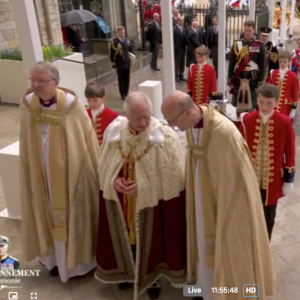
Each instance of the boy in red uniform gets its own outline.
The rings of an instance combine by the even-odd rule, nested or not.
[[[277,87],[266,82],[257,89],[257,102],[259,110],[251,113],[246,113],[241,116],[241,125],[240,130],[246,141],[251,152],[256,173],[260,188],[269,238],[270,240],[275,221],[277,203],[279,199],[288,193],[293,190],[293,183],[295,172],[295,137],[291,121],[288,117],[280,113],[275,109],[277,105],[279,94]]]
[[[208,50],[205,46],[201,46],[195,49],[195,53],[198,64],[192,64],[189,70],[187,84],[187,89],[189,94],[193,99],[193,100],[197,105],[209,102],[209,96],[215,96],[217,91],[216,86],[216,76],[214,67],[206,63],[207,58],[209,54]]]
[[[279,99],[276,110],[292,119],[295,117],[298,99],[299,85],[297,77],[291,70],[289,70],[291,60],[291,56],[290,52],[286,51],[279,52],[279,63],[280,69],[271,71],[268,82],[272,84],[277,86],[279,90]]]
[[[85,96],[87,99],[90,108],[87,109],[87,112],[91,120],[96,132],[99,143],[99,147],[102,143],[103,137],[104,132],[107,127],[114,119],[118,117],[118,113],[109,109],[104,106],[105,96],[105,91],[104,87],[97,83],[91,83],[86,86],[85,91]]]

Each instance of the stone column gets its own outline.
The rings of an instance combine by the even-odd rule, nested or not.
[[[226,40],[226,6],[225,1],[219,1],[218,8],[218,43],[219,47],[218,56],[218,92],[223,93],[223,94],[225,98],[226,83],[227,75],[223,75],[226,74],[226,62],[225,58]]]
[[[286,12],[287,0],[283,0],[281,3],[282,11],[282,16],[280,26],[280,47],[284,47],[284,43],[286,36]]]
[[[162,0],[161,3],[162,28],[163,50],[163,59],[164,73],[165,95],[175,91],[175,78],[174,55],[174,45],[173,38],[172,15],[172,6],[170,0]]]
[[[294,24],[295,8],[296,0],[291,0],[291,11],[290,22],[289,35],[289,39],[292,39],[293,35],[294,28]]]
[[[41,44],[34,5],[32,0],[11,0],[12,5],[16,23],[20,46],[22,53],[24,68],[24,75],[28,79],[30,69],[36,62],[44,60],[42,51]]]
[[[249,10],[249,15],[248,20],[255,21],[256,9],[256,0],[252,0],[250,1]]]

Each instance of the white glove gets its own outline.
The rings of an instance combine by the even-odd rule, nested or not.
[[[296,109],[292,108],[290,113],[289,118],[292,119],[294,118],[296,113]]]
[[[293,183],[288,183],[284,182],[282,189],[282,193],[285,195],[286,195],[291,192],[292,192],[294,188]]]

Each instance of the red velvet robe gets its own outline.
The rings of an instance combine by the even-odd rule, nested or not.
[[[291,121],[289,118],[276,111],[269,118],[265,126],[265,136],[264,134],[262,118],[258,110],[257,111],[244,115],[240,130],[246,141],[251,152],[254,163],[255,170],[260,184],[260,188],[267,191],[266,206],[275,205],[279,198],[283,197],[282,188],[284,182],[293,182],[295,166],[295,137]],[[260,149],[264,148],[264,153],[262,156]],[[259,147],[263,144],[262,148]]]
[[[276,69],[278,70],[272,70],[270,74],[268,82],[278,87],[280,92],[279,101],[276,110],[281,113],[287,116],[289,116],[292,108],[297,108],[296,107],[298,100],[299,85],[297,77],[293,72],[289,70],[286,72],[282,81],[280,79],[280,69]]]
[[[198,105],[208,103],[209,98],[210,94],[215,95],[217,91],[216,82],[216,76],[214,67],[206,63],[202,67],[200,72],[200,66],[197,64],[191,64],[188,75],[187,86],[188,91],[192,91],[192,97],[194,102]]]
[[[92,115],[91,108],[87,109],[87,112],[91,120],[98,138],[99,146],[102,144],[104,132],[107,127],[114,119],[118,117],[118,113],[115,112],[106,107],[104,107],[104,110],[96,116],[96,120],[95,122]]]

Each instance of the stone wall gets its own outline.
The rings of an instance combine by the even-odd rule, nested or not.
[[[0,0],[0,49],[15,48],[19,46],[17,35],[16,25],[14,21],[14,16],[12,6],[9,0]]]
[[[15,48],[19,46],[18,37],[13,11],[12,5],[10,0],[0,0],[0,49]],[[60,20],[57,0],[47,0],[47,5],[49,9],[50,20],[53,34],[53,44],[62,44],[62,36],[60,24]],[[37,16],[42,45],[48,45],[52,42],[48,40],[45,18],[42,4],[42,0],[36,0]]]

